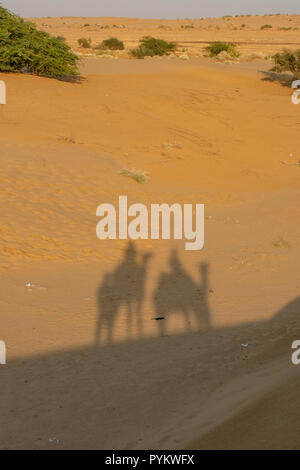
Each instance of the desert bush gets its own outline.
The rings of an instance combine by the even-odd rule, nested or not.
[[[262,30],[267,29],[271,29],[272,27],[273,26],[269,24],[265,24],[263,25],[262,25],[260,29]]]
[[[238,57],[239,53],[235,44],[231,43],[219,42],[213,42],[208,46],[204,49],[209,53],[211,57],[217,56],[220,52],[225,51],[232,57]]]
[[[78,57],[71,50],[62,38],[52,37],[46,32],[37,30],[34,24],[30,22],[26,22],[18,16],[11,13],[0,5],[0,71],[9,72],[14,72],[21,71],[50,77],[61,78],[78,75],[77,65]]]
[[[172,29],[173,28],[167,25],[159,25],[158,27],[159,29],[163,29],[167,31],[171,31]]]
[[[82,37],[83,38],[79,38],[78,41],[79,46],[83,48],[91,48],[91,41],[90,37],[89,39]]]
[[[166,41],[162,39],[154,38],[150,36],[144,36],[140,41],[139,47],[130,51],[133,57],[141,59],[147,56],[153,56],[157,55],[160,56],[167,55],[172,52],[176,51],[176,43]]]
[[[104,40],[97,46],[96,45],[96,49],[107,50],[124,50],[124,43],[115,37],[111,37],[111,38]]]
[[[154,51],[148,48],[141,46],[138,47],[130,50],[130,54],[135,58],[139,59],[143,59],[146,57],[151,57],[155,56],[155,55]]]
[[[150,36],[146,36],[140,41],[140,45],[144,47],[152,50],[155,54],[156,55],[167,55],[167,54],[175,51],[176,49],[176,44],[173,42],[169,42],[162,39],[154,38]]]
[[[294,77],[300,79],[300,49],[295,51],[291,51],[286,49],[281,52],[277,53],[273,56],[275,63],[274,68],[273,66],[272,71],[280,73],[287,71],[293,73]]]
[[[149,177],[147,173],[140,170],[132,169],[130,170],[126,168],[123,168],[120,172],[121,175],[126,176],[133,179],[134,180],[138,183],[140,184],[144,184],[149,182]]]

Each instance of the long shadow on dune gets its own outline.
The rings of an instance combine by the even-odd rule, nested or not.
[[[94,346],[59,352],[32,358],[9,361],[6,366],[1,367],[1,411],[0,448],[78,448],[108,449],[169,448],[180,448],[186,443],[173,437],[182,425],[203,412],[207,400],[228,378],[257,371],[258,365],[290,351],[291,343],[300,333],[300,296],[279,312],[271,321],[225,328],[213,328],[199,333],[186,333],[164,337],[144,338],[98,347]],[[272,442],[271,432],[266,425],[264,436]],[[246,352],[241,350],[241,343],[249,344]],[[59,445],[48,441],[54,437],[59,440]],[[287,357],[287,368],[290,363]],[[292,330],[288,334],[287,327]]]
[[[233,377],[257,371],[259,363],[263,365],[275,357],[289,354],[292,341],[300,335],[300,296],[285,306],[270,321],[244,324],[225,328],[213,328],[207,302],[208,282],[208,267],[200,264],[201,282],[198,287],[183,268],[175,252],[171,253],[168,271],[159,276],[158,285],[153,294],[154,303],[163,315],[172,315],[175,309],[188,321],[192,316],[196,317],[196,324],[202,327],[199,331],[190,331],[189,326],[182,334],[162,335],[160,326],[155,337],[143,337],[143,326],[139,318],[143,302],[149,253],[138,253],[133,245],[129,245],[123,260],[114,271],[106,274],[99,288],[99,320],[96,332],[96,344],[90,346],[28,358],[9,361],[6,366],[1,366],[0,439],[0,448],[37,449],[51,448],[68,449],[98,449],[181,448],[185,443],[176,431],[204,411],[207,401],[216,390]],[[113,343],[114,317],[104,320],[105,315],[118,315],[118,308],[121,304],[126,308],[129,328],[134,322],[141,333],[134,339],[129,335],[126,342]],[[111,307],[109,301],[114,286],[122,286],[115,302]],[[165,305],[164,299],[168,301],[179,290],[179,295],[175,296],[171,305]],[[136,268],[140,274],[133,283],[132,272]],[[266,439],[273,439],[267,426],[265,432]],[[102,334],[106,336],[106,343],[100,339]],[[287,356],[287,366],[291,363]]]

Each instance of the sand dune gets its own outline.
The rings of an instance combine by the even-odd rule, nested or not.
[[[8,93],[7,105],[0,109],[1,246],[0,271],[1,338],[7,342],[8,362],[1,375],[3,395],[1,413],[5,431],[0,440],[1,448],[220,448],[298,448],[297,421],[292,419],[291,399],[298,408],[295,390],[297,367],[290,363],[291,343],[298,336],[299,278],[299,108],[291,103],[291,90],[270,77],[268,60],[251,64],[216,64],[195,58],[188,62],[164,59],[157,61],[102,61],[91,59],[82,64],[84,80],[77,84],[24,75],[0,74],[0,79],[6,81]],[[135,262],[143,274],[137,279],[126,258],[127,241],[101,242],[95,237],[96,207],[103,202],[117,203],[118,194],[126,194],[131,202],[204,203],[206,207],[205,249],[200,252],[186,252],[182,241],[136,241]],[[141,185],[119,174],[123,167],[144,170],[150,175],[149,183]],[[119,290],[111,295],[105,286],[107,275],[119,283]],[[157,305],[168,319],[165,332],[159,328]],[[58,33],[58,25],[71,19],[44,20]],[[105,323],[95,346],[96,324]],[[130,293],[134,314],[125,299]],[[159,290],[163,273],[167,288]],[[111,304],[115,305],[114,317],[109,316]],[[48,442],[54,435],[61,443]],[[138,29],[138,21],[126,21]],[[205,263],[207,275],[200,269]]]

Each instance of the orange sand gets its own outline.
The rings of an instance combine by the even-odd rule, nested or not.
[[[216,447],[299,448],[298,424],[289,418],[295,411],[289,402],[299,370],[290,361],[292,340],[299,338],[297,316],[300,312],[299,243],[299,108],[291,103],[291,89],[263,79],[271,63],[225,65],[199,59],[183,62],[178,59],[103,61],[92,59],[82,64],[85,78],[79,85],[25,75],[0,74],[7,85],[7,105],[0,108],[0,142],[1,218],[0,279],[1,337],[7,344],[7,366],[1,366],[2,388],[0,448],[151,448]],[[184,252],[184,241],[138,241],[135,245],[138,263],[146,270],[138,279],[128,266],[115,297],[101,297],[107,272],[120,281],[120,265],[125,268],[127,242],[96,240],[96,207],[103,202],[117,203],[118,194],[126,194],[131,202],[204,203],[206,208],[205,247],[201,252]],[[110,344],[101,334],[95,347],[95,327],[105,308],[109,312],[110,298],[120,306],[114,322]],[[118,173],[124,167],[147,171],[151,180],[142,186]],[[138,320],[135,316],[129,330],[130,314],[124,299],[129,292],[140,303]],[[154,297],[161,296],[161,310],[168,317],[167,330],[161,337]],[[184,312],[184,304],[191,308],[195,297],[199,315],[209,315],[210,328],[201,327],[192,312]],[[58,24],[71,19],[43,19],[59,34]],[[163,272],[170,281],[166,290],[156,291]],[[257,24],[268,19],[245,18],[245,23]],[[208,266],[206,284],[200,266],[203,262]],[[182,304],[173,305],[181,288]],[[275,432],[279,416],[282,435]],[[55,435],[60,444],[48,442]],[[137,28],[138,22],[125,20]],[[85,24],[90,20],[72,19]],[[282,388],[283,401],[277,399]],[[75,36],[70,25],[70,39]]]

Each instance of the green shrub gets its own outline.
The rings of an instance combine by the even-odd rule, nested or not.
[[[275,62],[275,66],[273,67],[272,71],[280,73],[283,72],[292,72],[295,77],[300,79],[300,49],[295,51],[291,51],[286,49],[281,52],[274,54],[273,58]]]
[[[78,38],[78,43],[80,47],[85,48],[91,48],[91,41],[90,37],[89,39],[84,38],[80,38],[79,40]]]
[[[219,42],[213,42],[208,46],[204,49],[209,53],[211,57],[217,56],[220,52],[225,51],[232,57],[238,57],[239,53],[235,44],[231,43]]]
[[[139,48],[135,48],[130,50],[130,54],[135,58],[140,59],[145,59],[143,58],[147,56],[150,57],[156,56],[155,55],[154,51],[148,48],[141,46],[137,47]]]
[[[0,6],[0,71],[5,72],[16,72],[21,71],[50,77],[61,78],[78,75],[77,65],[78,57],[71,50],[62,38],[52,37],[46,32],[37,30],[33,23],[26,22],[21,18],[11,13],[5,8]]]
[[[176,43],[172,42],[168,42],[162,39],[154,38],[150,36],[146,36],[141,39],[138,48],[132,49],[130,52],[133,57],[141,59],[147,56],[153,56],[157,55],[160,56],[167,55],[172,52],[176,51]]]
[[[273,26],[269,24],[265,24],[263,25],[262,25],[260,29],[262,30],[267,29],[271,29],[272,27]]]
[[[154,38],[150,36],[146,36],[140,41],[140,45],[144,47],[152,50],[155,54],[155,55],[159,55],[161,56],[175,51],[176,49],[176,44],[173,42],[169,42],[162,39],[160,39]]]
[[[102,41],[102,43],[97,46],[96,45],[96,49],[109,50],[124,50],[124,43],[118,39],[114,37],[112,37],[108,39]]]

